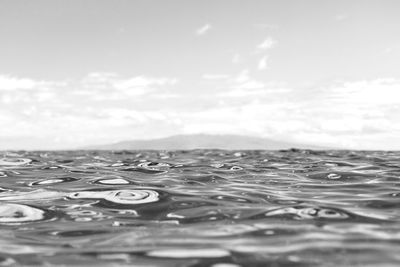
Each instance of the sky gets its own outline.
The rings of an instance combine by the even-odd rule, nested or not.
[[[278,0],[103,0],[0,0],[0,149],[70,149],[96,144],[106,144],[126,140],[159,138],[179,134],[237,134],[269,138],[274,140],[350,149],[373,149],[400,150],[400,0],[306,0],[298,1]]]

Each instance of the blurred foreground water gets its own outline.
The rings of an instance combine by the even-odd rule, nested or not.
[[[191,151],[124,151],[0,152],[0,266],[57,266],[80,265],[113,266],[211,266],[215,267],[262,266],[400,266],[400,152],[319,151],[301,150],[273,151],[244,151],[195,150]]]

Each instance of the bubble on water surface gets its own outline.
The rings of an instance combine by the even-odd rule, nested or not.
[[[327,178],[333,180],[340,179],[341,177],[341,175],[335,173],[331,173],[327,175]]]
[[[166,249],[154,250],[147,253],[147,255],[152,257],[173,258],[217,258],[230,256],[230,252],[226,250],[222,249],[214,248],[194,248],[192,249],[188,248],[184,248],[180,249],[179,248],[175,249]]]
[[[100,179],[93,182],[95,184],[113,185],[117,185],[130,184],[130,182],[129,181],[122,178],[102,178],[104,179]]]
[[[71,182],[79,180],[78,178],[68,177],[62,177],[60,178],[55,178],[42,180],[33,182],[34,183],[29,184],[30,186],[43,185],[47,185],[56,184],[60,183]]]
[[[234,171],[238,170],[242,170],[243,168],[239,166],[233,166],[229,169]]]
[[[138,167],[137,171],[148,173],[163,173],[167,171],[171,166],[170,165],[166,163],[148,162],[143,162],[139,164],[138,163]]]
[[[69,195],[69,198],[74,199],[103,199],[114,203],[123,204],[142,204],[146,203],[155,202],[159,200],[159,195],[156,191],[144,189],[140,190],[120,190],[98,191],[82,191],[75,193]]]
[[[26,205],[11,203],[0,203],[0,223],[13,224],[18,223],[22,223],[38,221],[45,219],[45,211]]]
[[[31,159],[23,158],[1,158],[0,161],[0,166],[17,166],[27,164],[33,161]]]

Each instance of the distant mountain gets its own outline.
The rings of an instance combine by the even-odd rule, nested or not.
[[[256,149],[263,150],[273,150],[293,148],[314,149],[327,149],[325,148],[311,145],[291,143],[272,140],[263,138],[235,135],[220,135],[198,134],[194,134],[192,135],[177,135],[163,138],[148,140],[140,140],[124,141],[112,144],[104,145],[97,145],[84,148],[87,149],[110,150],[178,150],[201,149],[216,149],[239,150],[245,150],[247,149],[252,150]]]

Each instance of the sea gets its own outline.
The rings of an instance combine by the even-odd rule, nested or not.
[[[251,266],[400,266],[400,151],[386,151],[301,150],[291,149],[278,151],[246,150],[238,151],[216,150],[152,151],[0,151],[0,266],[193,266],[228,267]]]

